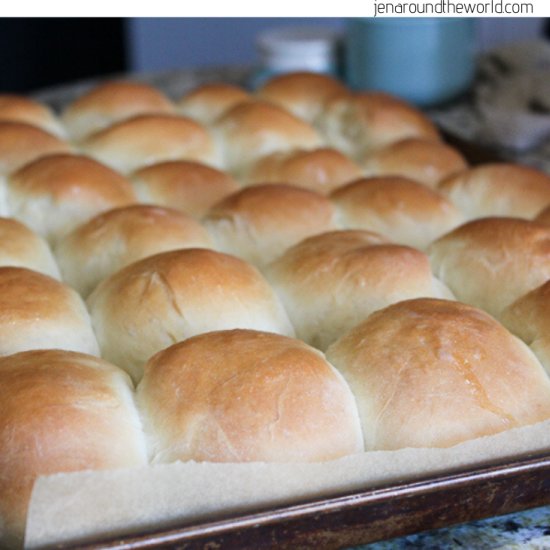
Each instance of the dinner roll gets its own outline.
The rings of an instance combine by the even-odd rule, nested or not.
[[[63,138],[65,133],[63,128],[51,109],[45,105],[22,96],[9,94],[0,94],[0,121],[22,122],[39,128],[55,136]]]
[[[210,125],[227,111],[236,105],[245,101],[253,99],[245,90],[237,86],[226,83],[208,83],[197,87],[182,97],[176,104],[178,110],[181,114],[199,122],[205,125]]]
[[[131,180],[136,193],[141,202],[171,207],[182,211],[200,219],[212,206],[240,188],[236,181],[229,175],[219,170],[200,163],[188,161],[167,161],[143,168],[131,174]]]
[[[262,158],[252,166],[250,173],[246,174],[245,179],[247,184],[272,182],[277,183],[284,182],[325,194],[329,193],[336,188],[362,176],[363,171],[357,164],[347,157],[334,149],[326,148],[321,148],[309,151],[299,150],[280,153],[274,153]]]
[[[345,97],[350,93],[345,86],[333,77],[325,74],[310,72],[294,72],[275,76],[270,79],[257,90],[257,95],[262,99],[276,104],[302,119],[312,123],[323,110],[327,101],[334,97]]]
[[[417,299],[398,303],[377,312],[331,346],[327,352],[328,359],[344,376],[356,397],[367,450],[390,450],[407,447],[448,447],[467,440],[550,419],[550,379],[529,348],[483,311],[457,302],[429,299]]]
[[[70,233],[60,242],[55,251],[64,280],[74,288],[83,296],[87,296],[97,285],[100,281],[127,265],[143,258],[165,251],[195,247],[210,248],[212,244],[209,234],[198,222],[176,210],[146,205],[134,205],[111,210],[93,218]]]
[[[519,298],[505,309],[502,316],[502,321],[505,326],[531,347],[549,374],[550,374],[550,280],[525,295]]]
[[[461,226],[433,243],[430,248],[430,256],[434,272],[453,292],[458,300],[481,308],[498,318],[506,306],[543,283],[550,278],[550,227],[542,224],[511,218],[487,218],[473,221]]]
[[[82,145],[83,150],[92,157],[122,173],[129,173],[139,168],[163,161],[172,160],[192,160],[216,165],[217,155],[214,143],[205,128],[196,122],[182,116],[168,115],[140,115],[115,124],[90,136]]]
[[[56,348],[98,355],[98,345],[91,326],[89,315],[81,298],[72,288],[48,276],[25,268],[13,267],[0,267],[0,355],[8,355],[22,351],[37,349],[52,349]]]
[[[213,128],[223,153],[224,167],[239,178],[248,171],[253,163],[263,156],[276,152],[283,152],[298,148],[305,149],[312,149],[320,147],[322,143],[321,139],[313,127],[279,107],[269,103],[260,101],[251,101],[238,104],[217,120]]]
[[[272,289],[255,268],[232,256],[204,249],[188,249],[162,253],[139,261],[124,268],[99,284],[88,300],[94,327],[104,357],[127,370],[135,381],[141,378],[143,365],[153,354],[181,340],[204,332],[236,328],[251,328],[293,336],[294,331],[283,308]]]
[[[417,137],[437,141],[441,140],[439,134],[434,125],[423,113],[407,103],[397,98],[381,92],[364,92],[344,97],[336,97],[328,102],[324,111],[320,114],[315,123],[329,145],[359,161],[365,157],[370,152],[406,138]]]
[[[444,143],[420,138],[408,138],[394,143],[366,155],[361,163],[367,176],[393,175],[406,177],[435,189],[442,180],[466,169],[468,165],[462,154],[454,148]]]
[[[0,266],[25,267],[42,273],[58,279],[60,278],[59,268],[46,241],[23,224],[11,218],[0,218]]]
[[[41,157],[57,153],[66,153],[70,152],[70,146],[58,138],[34,126],[19,122],[0,121],[0,176],[6,175],[10,174],[25,165]]]
[[[441,182],[439,189],[462,210],[468,220],[491,216],[507,216],[531,219],[550,204],[550,177],[539,170],[517,164],[499,163],[481,165],[462,172]]]
[[[131,383],[127,375],[119,369],[98,358],[74,352],[54,350],[24,352],[0,359],[0,399],[2,413],[0,417],[0,511],[0,547],[22,546],[28,505],[34,481],[39,476],[71,471],[115,469],[146,465],[147,456],[140,422],[133,400]]]
[[[127,81],[109,81],[95,87],[68,105],[62,114],[62,120],[69,134],[75,141],[80,141],[86,137],[115,123],[142,114],[169,114],[174,112],[174,106],[159,90],[147,84]]]
[[[8,206],[12,216],[20,220],[51,243],[55,242],[78,225],[86,221],[99,213],[109,209],[135,203],[137,199],[130,183],[120,175],[105,166],[87,157],[61,154],[45,157],[27,165],[9,178],[7,184],[7,192]]]
[[[395,302],[416,297],[428,297],[453,298],[451,292],[432,275],[428,258],[425,254],[412,248],[390,244],[382,236],[366,231],[336,231],[311,237],[292,247],[266,269],[266,276],[280,297],[299,338],[323,351],[333,342],[375,311]]]
[[[397,176],[384,176],[357,180],[336,190],[330,197],[336,207],[342,225],[347,228],[362,229],[378,232],[386,236],[394,242],[424,249],[435,239],[451,230],[463,222],[463,215],[452,203],[439,193],[409,179]]]
[[[534,221],[541,223],[548,224],[550,224],[550,206],[549,206],[545,208],[536,216]]]
[[[286,249],[307,237],[336,228],[334,208],[328,199],[315,192],[285,184],[266,184],[249,187],[229,196],[210,210],[203,223],[213,236],[219,249],[223,251],[240,257],[257,266],[262,267],[283,253]]]
[[[0,173],[0,217],[9,217],[10,215],[8,203],[7,192],[7,185],[6,178]]]
[[[362,451],[363,447],[356,403],[342,376],[327,362],[322,354],[298,340],[270,333],[247,330],[234,330],[209,333],[191,338],[156,354],[145,366],[145,374],[138,388],[138,400],[154,462],[164,462],[193,460],[215,462],[304,462],[329,460]]]

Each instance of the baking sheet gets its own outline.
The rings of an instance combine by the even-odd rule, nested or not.
[[[382,502],[383,510],[395,516],[378,522],[378,528],[369,531],[391,536],[404,533],[403,529],[408,520],[412,528],[420,529],[467,520],[480,515],[461,515],[456,507],[436,525],[433,514],[423,524],[406,511],[396,510],[392,503],[402,503],[391,487],[429,476],[434,477],[468,467],[478,468],[499,462],[504,458],[520,457],[541,451],[550,453],[550,421],[540,425],[470,442],[445,450],[430,449],[369,453],[323,464],[308,465],[228,464],[199,464],[195,463],[162,465],[127,471],[82,473],[52,476],[38,480],[32,498],[27,529],[26,547],[34,548],[105,539],[153,531],[158,534],[139,538],[146,547],[156,547],[158,541],[183,540],[208,540],[210,532],[215,548],[217,532],[236,534],[246,524],[247,540],[251,540],[250,529],[267,521],[274,529],[268,536],[284,538],[287,525],[280,520],[281,513],[301,515],[303,509],[288,507],[295,503],[366,491],[367,498],[378,497],[374,488],[391,486],[382,493],[392,499]],[[248,71],[237,69],[230,79],[225,70],[213,70],[209,74],[185,72],[162,75],[154,82],[175,98],[204,80],[243,81]],[[544,496],[529,494],[515,504],[505,486],[517,490],[516,486],[501,477],[505,485],[480,501],[493,513],[510,511]],[[335,533],[339,506],[338,502],[322,500],[307,508],[310,518],[325,517],[325,543]],[[59,89],[43,92],[40,98],[58,109],[96,81],[68,87],[61,94]],[[277,518],[271,514],[212,524],[219,518],[239,516],[259,510],[271,510],[281,506]],[[365,531],[358,531],[354,540],[350,526],[347,539],[340,537],[337,545],[369,540]],[[418,493],[408,486],[402,496],[410,502],[418,502]],[[506,500],[499,509],[492,504],[501,498]],[[448,486],[439,480],[436,485],[445,492]],[[171,529],[177,529],[174,539],[166,538]],[[313,527],[311,522],[304,525],[306,536]],[[429,490],[430,482],[419,485],[421,491]],[[343,497],[347,505],[359,499]],[[439,502],[453,498],[450,491]],[[199,525],[210,521],[208,529]],[[123,547],[138,547],[135,542]],[[333,518],[332,529],[327,518]],[[485,161],[495,158],[480,158]]]
[[[405,449],[397,451],[369,452],[325,463],[311,464],[245,464],[177,463],[120,471],[61,474],[40,478],[35,485],[30,506],[25,545],[30,548],[39,548],[56,544],[81,542],[199,523],[233,515],[329,496],[348,494],[367,489],[451,472],[473,465],[477,467],[532,453],[550,452],[550,420],[530,427],[512,430],[497,435],[471,441],[446,449]]]

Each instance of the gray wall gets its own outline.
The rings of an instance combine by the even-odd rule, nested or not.
[[[478,20],[478,48],[483,51],[490,49],[500,44],[511,42],[527,40],[537,37],[541,34],[544,21],[542,18],[485,18]]]
[[[343,28],[344,19],[262,18],[156,18],[154,19],[133,19],[129,21],[130,57],[130,68],[135,71],[145,71],[233,64],[252,64],[256,62],[255,40],[258,33],[273,26],[296,25],[319,25],[334,28]]]
[[[252,64],[258,61],[255,48],[256,35],[261,31],[275,26],[311,24],[345,29],[345,20],[341,18],[207,18],[140,18],[128,20],[128,31],[130,42],[130,69],[139,72],[206,66],[233,64]],[[478,50],[486,50],[504,42],[528,39],[537,36],[544,20],[537,18],[488,18],[478,20]]]

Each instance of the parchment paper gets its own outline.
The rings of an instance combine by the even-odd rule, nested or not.
[[[315,497],[338,495],[395,482],[411,481],[427,474],[451,472],[465,466],[488,464],[502,458],[517,457],[533,452],[550,450],[550,420],[530,427],[512,430],[493,436],[477,439],[446,449],[405,449],[397,451],[368,452],[329,462],[312,464],[276,464],[254,463],[242,464],[178,463],[127,470],[62,474],[39,478],[35,485],[30,505],[26,536],[26,547],[33,548],[61,542],[73,542],[143,531],[207,520],[231,513],[249,512],[275,505],[287,504]]]

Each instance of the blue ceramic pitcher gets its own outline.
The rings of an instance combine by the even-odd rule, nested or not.
[[[355,89],[370,89],[390,92],[421,106],[438,104],[452,99],[467,89],[473,79],[475,67],[475,20],[470,18],[371,18],[349,19],[347,27],[346,70],[348,84]]]

